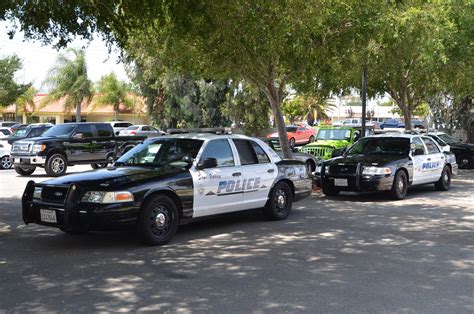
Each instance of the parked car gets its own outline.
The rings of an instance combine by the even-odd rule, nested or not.
[[[55,125],[48,123],[41,124],[43,123],[37,123],[39,124],[24,125],[20,126],[16,131],[7,138],[8,143],[11,144],[16,141],[21,139],[37,137],[41,136],[43,133]]]
[[[117,135],[119,135],[120,131],[125,129],[133,125],[132,123],[125,121],[113,121],[111,122],[107,122],[112,126],[114,134]]]
[[[20,124],[19,122],[11,121],[3,121],[5,122],[0,122],[0,128],[1,128],[5,127],[9,129],[12,134]]]
[[[295,150],[292,154],[292,159],[297,160],[299,160],[305,163],[309,173],[313,173],[315,170],[318,163],[318,161],[316,157],[310,154],[302,152],[299,152]],[[277,137],[275,138],[267,138],[262,140],[273,149],[280,157],[281,158],[283,158],[283,154],[280,143],[279,139]]]
[[[360,138],[361,128],[349,127],[333,127],[329,126],[327,127],[321,127],[318,131],[315,142],[306,145],[299,150],[302,152],[316,156],[319,160],[326,160],[336,156],[340,155],[345,148],[355,143]],[[367,125],[366,131],[366,135],[373,134],[373,128]]]
[[[158,136],[165,135],[166,133],[152,126],[148,125],[132,125],[125,129],[120,131],[118,136],[125,136],[134,135],[145,136],[148,138],[156,137]]]
[[[474,168],[474,144],[464,143],[457,141],[447,134],[442,132],[433,132],[426,134],[436,140],[438,144],[442,147],[447,147],[443,145],[448,145],[447,150],[451,151],[456,157],[457,163],[459,166],[459,168],[465,169],[470,168]]]
[[[350,118],[352,119],[348,119],[341,121],[333,122],[332,125],[335,126],[340,126],[357,127],[361,127],[362,125],[362,119],[360,118]],[[373,125],[374,125],[372,121],[366,120],[366,126],[370,126],[373,127]]]
[[[22,216],[25,224],[33,223],[56,228],[68,233],[77,233],[105,229],[111,226],[134,226],[140,239],[147,244],[161,245],[171,241],[180,224],[215,215],[258,208],[262,208],[263,215],[270,220],[284,220],[290,215],[292,203],[311,195],[312,182],[303,162],[294,160],[281,160],[278,155],[260,140],[238,135],[192,134],[171,135],[147,140],[120,158],[112,168],[74,174],[37,183],[30,180],[25,189],[22,200]]]
[[[94,168],[103,168],[110,164],[118,157],[122,155],[125,151],[129,150],[146,138],[138,136],[117,137],[113,134],[113,130],[111,125],[107,123],[68,123],[66,124],[60,124],[52,127],[39,137],[20,140],[13,143],[11,156],[13,161],[16,172],[21,175],[30,175],[35,171],[36,167],[44,167],[46,172],[50,176],[59,176],[65,174],[68,166],[72,166],[78,164],[90,164]]]
[[[10,130],[10,128],[6,127],[1,127],[0,130],[0,139],[8,138],[12,133]]]
[[[431,137],[406,134],[398,135],[384,135],[370,136],[360,140],[352,146],[341,156],[323,162],[316,170],[316,180],[326,196],[336,196],[342,191],[366,192],[379,191],[388,191],[394,199],[401,199],[405,198],[408,188],[412,186],[433,183],[437,191],[445,191],[449,189],[451,184],[451,178],[457,174],[457,165],[454,155],[449,152],[444,152]]]
[[[291,125],[286,127],[287,136],[289,141],[290,147],[293,148],[298,144],[302,144],[311,143],[315,140],[316,132],[313,128],[309,126],[297,125]],[[267,134],[267,138],[273,138],[278,137],[278,133],[275,132],[268,135]]]
[[[405,124],[399,119],[388,119],[384,120],[380,125],[380,129],[391,128],[404,128],[405,126]]]
[[[0,144],[0,169],[9,169],[13,166],[10,155],[11,151],[11,145],[10,145],[4,141],[3,140]]]
[[[423,121],[414,119],[415,120],[411,120],[412,126],[412,128],[417,129],[426,129],[425,123]]]

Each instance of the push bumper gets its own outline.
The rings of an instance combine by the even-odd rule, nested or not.
[[[357,174],[353,175],[344,175],[346,176],[326,174],[328,175],[320,175],[316,176],[316,185],[320,187],[325,187],[334,188],[343,191],[365,192],[386,191],[390,190],[392,188],[394,177],[391,175],[361,175]]]
[[[61,201],[42,200],[33,198],[35,187],[43,187],[54,188],[54,187],[38,184],[33,181],[29,181],[25,189],[22,199],[22,217],[25,224],[33,223],[58,228],[84,228],[97,230],[106,229],[126,224],[136,223],[139,208],[133,202],[116,204],[103,204],[81,203],[80,200],[84,192],[80,186],[73,184],[66,186],[56,187],[65,191],[65,198]]]

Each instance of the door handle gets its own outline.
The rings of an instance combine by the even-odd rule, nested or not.
[[[428,161],[431,161],[431,158],[427,158]]]
[[[236,177],[241,176],[241,173],[239,172],[235,172],[237,173],[233,173],[232,176]]]
[[[272,173],[276,170],[272,169],[268,169],[267,171],[268,173]]]

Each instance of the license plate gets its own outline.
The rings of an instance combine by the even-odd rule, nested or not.
[[[347,179],[339,179],[335,178],[334,181],[334,186],[339,186],[346,187],[348,186],[348,182]]]
[[[55,210],[40,209],[41,221],[51,223],[57,223],[56,213]]]

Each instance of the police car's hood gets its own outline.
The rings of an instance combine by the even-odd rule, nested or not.
[[[355,164],[360,163],[364,165],[383,166],[396,161],[402,160],[408,158],[407,156],[396,155],[386,154],[388,155],[382,154],[369,154],[365,155],[357,155],[341,156],[331,159],[324,163],[329,164]]]
[[[98,186],[102,188],[112,188],[124,185],[128,185],[149,180],[157,180],[175,175],[181,172],[185,172],[188,170],[171,167],[146,167],[124,166],[122,167],[116,167],[94,170],[86,172],[68,175],[41,182],[42,184],[59,185],[77,184],[88,189]]]

